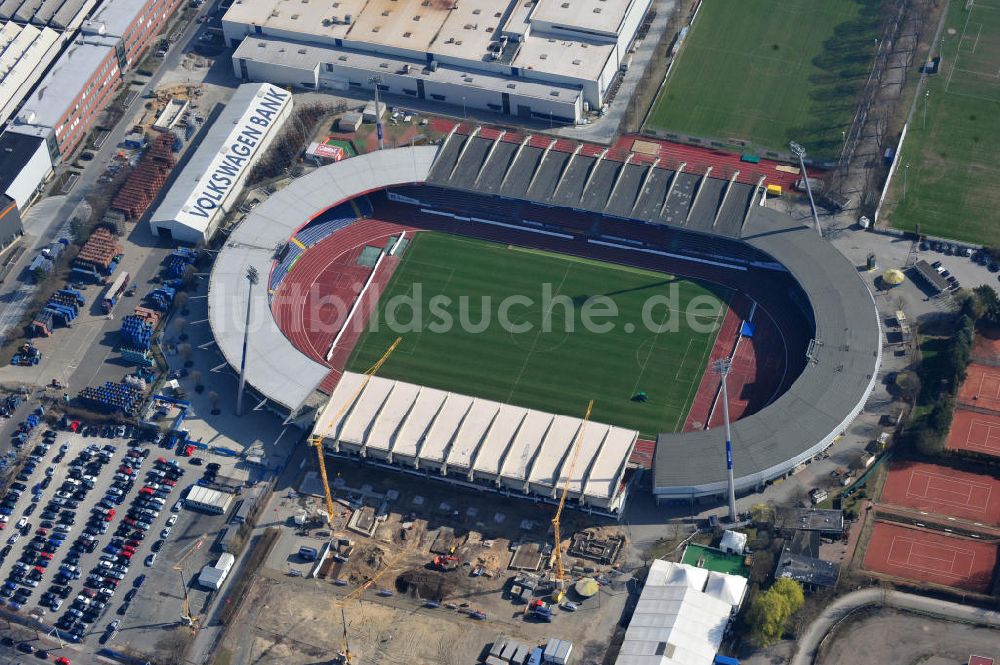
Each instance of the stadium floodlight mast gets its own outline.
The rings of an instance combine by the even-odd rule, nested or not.
[[[733,463],[733,457],[727,387],[727,377],[732,370],[731,359],[723,358],[714,362],[712,368],[713,372],[720,376],[726,448],[726,456],[728,487],[728,496],[729,518],[731,523],[737,523],[737,517]]]
[[[236,413],[239,416],[243,415],[243,408],[242,404],[245,388],[245,376],[252,302],[252,292],[253,288],[259,281],[259,275],[257,269],[253,266],[248,266],[246,273],[246,277],[248,284],[248,291],[246,317],[241,362],[237,400]]]
[[[806,154],[804,147],[793,141],[788,144],[791,151],[799,160],[801,176],[805,184],[807,193],[809,198],[811,211],[817,233],[822,237],[822,231],[818,217],[817,211],[804,161]]]
[[[369,77],[368,82],[372,84],[374,88],[375,111],[376,119],[376,126],[379,151],[384,148],[383,137],[383,129],[382,125],[379,98],[380,86],[382,82],[382,77],[376,74]]]

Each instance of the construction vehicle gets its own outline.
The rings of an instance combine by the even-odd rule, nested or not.
[[[432,567],[436,570],[445,572],[452,571],[458,568],[460,563],[458,557],[453,554],[449,554],[447,555],[436,555],[432,561]]]
[[[311,442],[316,451],[319,470],[324,491],[328,522],[332,530],[334,524],[335,514],[335,509],[327,473],[321,436],[313,436]],[[338,422],[363,391],[371,379],[381,368],[401,342],[402,338],[398,337],[372,367],[365,372],[365,378],[354,393],[345,403],[334,417],[333,422]]]
[[[531,617],[539,621],[548,622],[552,622],[552,613],[550,604],[540,599],[535,599],[528,603],[524,613],[526,617]]]
[[[199,625],[199,617],[192,615],[190,605],[187,582],[184,575],[185,568],[184,561],[195,552],[199,550],[208,534],[202,534],[197,540],[178,560],[173,566],[173,570],[177,571],[179,575],[183,594],[182,609],[180,620],[182,624],[191,628],[192,635],[198,632]]]
[[[31,366],[39,364],[42,356],[36,347],[28,341],[18,349],[18,351],[11,360],[11,364],[17,366]]]
[[[576,437],[573,443],[571,461],[563,486],[556,512],[551,522],[554,530],[554,554],[556,575],[555,580],[555,588],[552,599],[557,604],[564,600],[566,583],[561,550],[561,515],[565,505],[569,489],[577,462],[582,438],[593,409],[594,401],[590,400]]]

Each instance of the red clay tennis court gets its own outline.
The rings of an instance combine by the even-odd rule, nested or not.
[[[1000,413],[1000,368],[972,362],[968,367],[966,377],[959,390],[958,403],[968,404],[981,408],[995,411]]]
[[[934,583],[974,592],[988,592],[997,558],[997,544],[974,541],[885,522],[877,522],[868,545],[863,566],[869,570],[915,581]]]
[[[904,462],[893,466],[890,470],[881,497],[882,502],[996,526],[1000,523],[1000,480],[984,474],[976,474],[927,463]]]
[[[946,444],[947,449],[970,451],[988,455],[1000,456],[1000,415],[995,415],[971,411],[958,407],[954,412],[952,424]]]

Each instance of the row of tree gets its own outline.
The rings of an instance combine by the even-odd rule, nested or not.
[[[966,371],[970,362],[977,328],[1000,326],[1000,298],[992,287],[983,285],[965,294],[961,301],[958,316],[954,326],[954,333],[943,342],[943,346],[932,361],[925,360],[918,370],[922,384],[919,401],[930,408],[924,416],[916,419],[906,433],[921,454],[936,455],[943,451],[951,425],[958,390],[966,375]]]
[[[804,593],[801,584],[788,578],[778,578],[767,591],[757,593],[752,599],[746,615],[745,620],[750,630],[751,639],[760,646],[768,646],[779,641],[786,631],[790,619],[804,604]]]

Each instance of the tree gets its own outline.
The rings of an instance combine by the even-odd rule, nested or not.
[[[218,415],[220,412],[218,405],[220,397],[216,391],[212,390],[207,394],[207,398],[211,406],[211,415]]]
[[[180,291],[176,293],[173,304],[175,309],[186,315],[188,313],[186,306],[189,300],[189,296],[185,291]]]
[[[779,594],[775,594],[768,591],[755,596],[748,611],[747,620],[750,626],[751,639],[760,646],[765,647],[775,643],[780,640],[786,623],[790,615],[787,600]]]
[[[794,614],[801,608],[805,601],[803,588],[799,582],[788,578],[779,578],[771,587],[770,592],[777,593],[786,599],[789,606],[790,614]]]
[[[203,376],[202,372],[198,370],[193,370],[190,375],[195,385],[195,392],[200,394],[204,389],[203,380]]]
[[[174,319],[171,326],[174,333],[178,335],[182,340],[186,338],[186,336],[182,336],[186,327],[188,323],[187,318],[179,317]]]
[[[920,380],[916,373],[907,369],[896,374],[894,378],[894,385],[900,397],[907,401],[913,401],[920,392],[921,386]]]
[[[191,344],[183,343],[178,346],[178,353],[181,357],[184,362],[185,367],[190,366],[191,360],[190,360],[193,350]]]
[[[983,284],[974,288],[973,293],[979,304],[980,315],[978,318],[982,319],[986,323],[992,326],[1000,325],[1000,299],[992,286]]]

